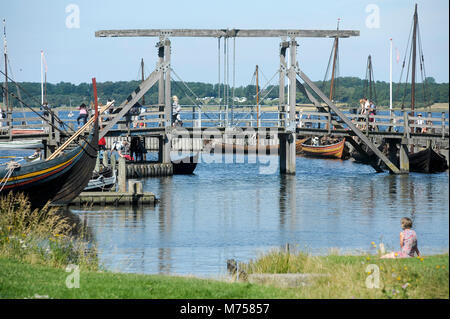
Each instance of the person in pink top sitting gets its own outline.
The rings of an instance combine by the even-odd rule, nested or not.
[[[407,217],[401,218],[401,226],[403,230],[400,234],[400,241],[401,251],[391,253],[381,256],[381,258],[403,258],[414,257],[416,252],[418,257],[420,254],[418,247],[417,240],[417,236],[415,231],[411,229],[413,224],[411,219]]]

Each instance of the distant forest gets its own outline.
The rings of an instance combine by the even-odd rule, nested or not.
[[[75,107],[83,103],[90,103],[93,98],[92,83],[83,83],[75,85],[64,81],[57,84],[47,84],[47,101],[51,107],[70,106]],[[218,104],[219,90],[219,85],[197,82],[184,82],[172,81],[172,95],[177,95],[182,105]],[[358,106],[360,99],[364,96],[370,97],[367,81],[356,77],[342,77],[337,79],[334,97],[335,102],[350,106]],[[434,103],[449,102],[449,83],[436,83],[432,77],[427,77],[425,83],[416,83],[416,106],[426,106]],[[107,82],[97,83],[98,95],[101,103],[105,104],[108,99],[115,99],[116,105],[123,102],[139,85],[140,81],[121,81],[117,82]],[[23,88],[20,92],[21,97],[28,106],[38,106],[41,99],[41,83],[22,82],[18,84]],[[256,105],[256,85],[248,85],[235,88],[234,95],[238,99],[233,105]],[[409,108],[411,97],[411,85],[393,83],[393,93],[394,107],[403,105]],[[372,92],[372,98],[378,106],[389,106],[389,82],[377,81]],[[265,88],[259,95],[260,104],[267,105],[278,105],[278,86],[271,85]],[[157,104],[158,96],[158,83],[145,94],[145,104]],[[330,82],[316,81],[315,83],[328,95]],[[308,99],[300,92],[297,92],[297,103],[310,103]],[[9,91],[18,94],[15,84],[9,83]],[[18,100],[14,98],[9,98],[14,107],[20,107]],[[233,89],[229,87],[229,105],[233,96]],[[223,97],[224,88],[221,84],[219,97]]]

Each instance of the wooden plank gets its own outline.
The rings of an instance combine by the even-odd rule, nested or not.
[[[291,29],[129,29],[127,30],[100,30],[95,32],[95,37],[211,37],[215,38],[226,37],[318,37],[333,38],[337,37],[341,38],[345,38],[353,36],[360,36],[360,30],[313,30]]]

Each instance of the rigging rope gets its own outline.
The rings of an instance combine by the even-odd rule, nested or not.
[[[193,95],[198,99],[201,101],[200,99],[178,75],[171,67],[170,69],[173,73],[178,79],[179,81],[183,83],[183,84],[190,92]],[[198,108],[202,109],[202,106],[200,105],[195,102],[181,87],[180,89],[184,91],[186,95]],[[206,114],[208,113],[203,113],[208,119],[212,119]],[[173,83],[178,87],[178,86],[177,82],[174,81]],[[205,106],[207,105],[202,102],[200,103],[204,105],[203,106]]]
[[[16,99],[47,123],[52,127],[60,132],[64,134],[69,133],[66,129],[62,130],[36,111],[34,109],[13,93],[9,92],[8,88],[3,88],[2,86],[2,90]],[[37,103],[51,114],[52,114],[54,119],[64,128],[65,127],[69,128],[72,133],[76,133],[76,131],[71,128],[65,123],[48,107],[37,102]],[[34,97],[29,93],[20,85],[15,81],[8,76],[6,77],[17,86],[26,94],[33,100],[36,101]],[[90,143],[83,135],[79,137],[84,140],[89,146],[94,147]],[[1,73],[6,76],[4,72],[0,70],[0,74]],[[78,141],[73,141],[79,145],[80,145]]]
[[[20,167],[21,166],[18,162],[12,161],[11,161],[7,163],[7,167],[8,171],[0,182],[1,188],[0,187],[0,192],[1,192],[8,181],[12,174],[15,169]]]

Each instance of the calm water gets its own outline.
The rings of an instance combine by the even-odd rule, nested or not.
[[[71,210],[87,220],[92,229],[98,245],[101,262],[110,270],[126,272],[151,273],[192,274],[203,276],[218,276],[226,273],[226,260],[232,258],[242,261],[246,261],[272,249],[289,243],[314,254],[327,253],[330,248],[337,247],[343,252],[370,251],[370,241],[384,242],[388,249],[399,249],[400,218],[404,216],[412,217],[419,237],[419,249],[426,254],[448,251],[449,239],[449,172],[431,175],[411,173],[405,176],[392,176],[387,173],[375,174],[371,167],[348,161],[310,159],[297,156],[297,175],[285,177],[280,176],[277,168],[274,174],[260,174],[260,168],[266,164],[248,163],[247,156],[244,163],[199,163],[194,175],[159,178],[150,178],[143,180],[145,190],[154,192],[161,201],[154,207],[93,209],[89,211]],[[226,162],[234,161],[232,155],[225,155]],[[278,158],[274,156],[265,158],[278,162]]]

